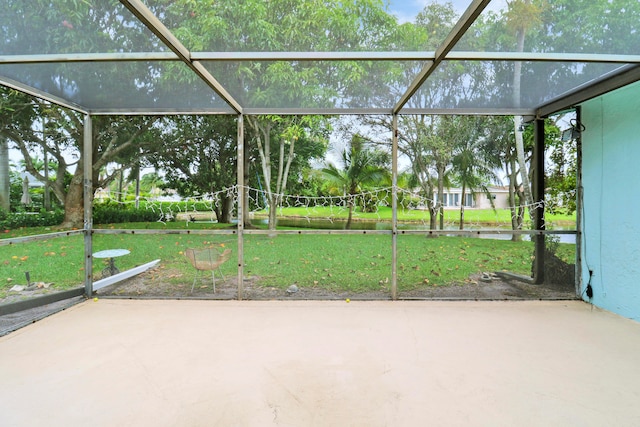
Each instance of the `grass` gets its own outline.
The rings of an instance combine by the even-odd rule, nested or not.
[[[465,223],[471,226],[475,224],[490,226],[511,225],[511,213],[509,209],[465,209]],[[346,219],[348,215],[348,209],[332,206],[317,206],[315,207],[289,207],[278,209],[278,215],[285,217],[326,218],[341,218]],[[366,213],[355,210],[354,218],[363,220],[386,221],[391,221],[392,215],[391,207],[382,206],[378,208],[376,212]],[[422,222],[429,221],[429,212],[422,210],[408,210],[398,209],[398,221],[415,221]],[[545,217],[547,224],[555,224],[565,226],[575,226],[575,214],[570,215],[559,213],[551,214],[546,212]],[[458,224],[460,211],[456,209],[446,209],[444,213],[444,222],[448,224]],[[260,211],[255,214],[261,216],[267,216],[267,211]],[[528,215],[525,211],[525,219]]]
[[[273,240],[262,236],[251,236],[245,243],[246,273],[260,276],[262,285],[281,288],[294,284],[307,287],[313,286],[335,291],[367,292],[379,290],[390,291],[392,257],[390,236],[380,235],[282,235]],[[515,242],[500,240],[454,237],[429,238],[418,235],[406,235],[398,237],[398,290],[413,290],[425,286],[446,286],[465,283],[471,274],[503,270],[521,274],[531,274],[533,246],[532,242]],[[574,256],[575,245],[560,244],[559,252],[561,257],[571,263]]]
[[[509,209],[500,209],[496,210],[488,209],[470,209],[465,211],[465,223],[468,229],[478,225],[488,227],[510,227],[511,214]],[[93,228],[144,229],[204,229],[229,228],[229,224],[219,224],[204,222],[191,222],[178,221],[165,223],[161,222],[131,223],[97,225]],[[343,208],[319,206],[314,208],[296,207],[286,207],[278,210],[278,215],[284,217],[313,218],[326,218],[347,219],[348,211]],[[0,239],[42,234],[65,230],[59,230],[54,227],[24,227],[11,230],[0,230]],[[355,220],[391,221],[392,216],[391,207],[379,207],[377,212],[372,213],[354,212]],[[398,210],[398,221],[425,223],[429,221],[429,215],[427,211],[413,210]],[[547,214],[545,216],[547,224],[551,224],[550,230],[555,225],[567,227],[575,227],[575,215],[557,214]],[[449,225],[458,224],[459,216],[459,210],[445,210],[445,223]],[[266,218],[267,213],[263,211],[254,212],[255,217]]]
[[[390,289],[392,256],[390,235],[281,235],[275,238],[259,235],[247,235],[244,242],[245,254],[245,276],[255,278],[257,285],[284,289],[293,283],[303,287],[318,287],[332,291],[365,292]],[[487,271],[505,270],[521,274],[530,274],[533,249],[532,243],[460,237],[446,237],[430,238],[420,235],[400,235],[398,239],[398,286],[400,291],[417,289],[424,286],[446,286],[464,283],[471,274]],[[25,271],[29,271],[32,282],[53,283],[55,291],[83,285],[84,274],[84,253],[82,234],[41,241],[0,246],[0,298],[5,297],[13,284],[26,284]],[[177,285],[190,281],[194,271],[182,254],[187,247],[223,246],[233,249],[232,261],[223,265],[223,273],[227,276],[237,275],[237,241],[234,235],[195,235],[175,234],[163,235],[95,234],[92,251],[117,248],[130,249],[130,254],[116,259],[117,265],[122,271],[161,258],[160,268],[156,272],[166,280]],[[559,254],[567,261],[573,262],[575,245],[560,244]],[[93,278],[98,279],[107,261],[94,259]],[[127,224],[129,228],[159,227],[156,223],[146,224]],[[189,228],[213,228],[212,224],[194,223]]]

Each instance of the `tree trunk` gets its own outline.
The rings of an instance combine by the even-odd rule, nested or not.
[[[256,119],[255,120],[249,117],[248,121],[254,129],[256,136],[256,140],[260,157],[262,170],[264,179],[264,185],[266,190],[269,207],[269,220],[268,229],[273,232],[276,228],[276,213],[278,197],[272,189],[271,176],[271,140],[270,138],[271,124],[267,123],[265,126]]]
[[[249,145],[249,141],[245,136],[243,143],[244,160],[243,177],[243,183],[238,183],[239,187],[239,193],[238,197],[243,197],[243,216],[242,220],[243,222],[244,228],[251,228],[252,226],[249,211],[250,213],[249,204],[249,195],[248,186],[250,175],[250,166]]]
[[[527,205],[533,206],[533,199],[529,179],[528,170],[526,164],[524,150],[523,133],[520,129],[523,117],[515,115],[513,119],[514,123],[515,141],[516,151],[524,193]],[[514,63],[513,96],[514,105],[516,108],[520,107],[521,89],[521,76],[522,64],[519,60]],[[525,33],[525,29],[518,29],[516,36],[517,38],[517,52],[523,52],[524,48]]]
[[[275,231],[277,227],[277,211],[278,201],[279,197],[275,194],[272,193],[268,195],[269,199],[269,212],[268,223],[269,237],[276,237]]]
[[[124,170],[122,169],[120,169],[119,174],[118,192],[118,196],[117,198],[118,202],[122,202],[123,185],[124,177]]]
[[[438,212],[439,218],[439,229],[442,230],[444,229],[444,210],[443,206],[444,188],[444,176],[445,168],[440,165],[438,167],[438,194],[437,203],[436,207]]]
[[[459,230],[463,230],[464,228],[464,214],[465,202],[464,204],[466,189],[466,185],[464,184],[462,185],[461,198],[460,215]]]
[[[533,206],[533,200],[529,178],[529,175],[526,163],[524,150],[523,133],[519,128],[521,120],[521,116],[514,116],[514,123],[516,146],[517,157],[525,200],[531,211],[531,207]]]
[[[84,226],[83,174],[78,167],[69,185],[65,200],[65,213],[64,220],[60,227],[67,229],[83,228]]]
[[[438,212],[437,207],[437,203],[433,202],[434,196],[433,191],[432,191],[427,203],[430,215],[429,222],[429,230],[437,230],[437,214]],[[429,236],[433,237],[437,237],[437,234],[430,234]]]
[[[45,179],[44,186],[44,208],[47,212],[51,210],[51,202],[49,184],[50,181],[49,176],[49,169],[48,152],[46,148],[43,150],[44,164],[44,175]]]
[[[509,201],[511,217],[511,222],[512,230],[520,230],[522,226],[521,220],[519,222],[519,212],[516,206],[516,198],[517,174],[516,169],[515,160],[511,159],[509,163],[510,167],[510,171],[508,171],[509,177]],[[522,235],[512,234],[512,241],[520,241]]]
[[[219,210],[221,214],[216,213],[218,222],[228,224],[232,222],[233,203],[233,199],[225,194],[221,194],[220,206]]]
[[[139,164],[138,164],[136,169],[136,173],[135,194],[135,208],[137,209],[139,208],[140,190],[141,168]]]
[[[351,195],[350,197],[349,195],[348,204],[348,217],[347,222],[345,227],[346,231],[351,229],[352,221],[352,215],[354,206],[354,202]]]
[[[9,212],[10,210],[10,185],[9,162],[9,158],[8,141],[4,138],[0,138],[0,209]]]

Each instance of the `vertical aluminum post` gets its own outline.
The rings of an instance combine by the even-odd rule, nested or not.
[[[9,194],[10,194],[9,163],[9,151],[8,140],[4,137],[0,135],[0,209],[5,209],[8,213],[10,209],[10,199]]]
[[[577,105],[576,110],[576,125],[579,130],[576,141],[576,194],[576,241],[575,288],[576,296],[580,297],[582,290],[582,243],[583,239],[582,235],[583,201],[582,172],[582,142],[581,107]]]
[[[245,198],[244,165],[244,115],[239,113],[237,127],[237,235],[237,257],[238,261],[237,280],[237,299],[241,301],[244,297],[243,269],[244,261],[243,242],[244,220],[244,211],[246,207],[244,206]]]
[[[398,297],[397,292],[397,236],[398,232],[397,221],[397,213],[398,205],[397,201],[398,197],[397,192],[398,162],[398,115],[394,113],[392,123],[392,256],[391,289],[391,296],[392,300],[397,300]]]
[[[534,165],[534,183],[533,187],[534,207],[534,230],[540,231],[545,229],[544,210],[545,212],[544,199],[544,187],[545,183],[544,174],[545,132],[545,119],[536,119],[534,122],[534,153],[533,157]],[[545,239],[545,235],[540,234],[536,234],[535,239],[535,254],[533,279],[535,284],[540,284],[544,283],[544,275]]]
[[[84,119],[83,150],[82,156],[83,160],[83,191],[84,213],[84,237],[85,265],[85,295],[88,299],[93,294],[92,271],[93,262],[92,261],[92,227],[93,223],[92,214],[92,201],[93,195],[92,172],[93,159],[92,158],[92,118],[88,113]]]

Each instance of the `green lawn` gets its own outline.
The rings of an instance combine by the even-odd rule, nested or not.
[[[245,240],[245,276],[255,278],[257,285],[284,288],[292,284],[355,292],[390,289],[391,267],[391,236],[367,234],[347,235],[281,235],[275,238],[259,235],[246,235]],[[518,242],[460,237],[446,237],[430,238],[414,234],[398,236],[398,290],[410,290],[425,286],[444,286],[463,282],[473,273],[502,270],[523,274],[530,274],[533,248],[531,242]],[[15,284],[25,284],[25,272],[29,271],[32,282],[53,283],[52,289],[61,290],[82,285],[84,276],[83,245],[82,234],[41,241],[0,246],[0,298],[5,296],[9,288]],[[166,235],[94,234],[93,250],[120,248],[129,249],[131,254],[118,258],[116,262],[121,271],[158,259],[162,260],[157,273],[172,283],[183,284],[192,277],[193,271],[182,253],[189,247],[223,246],[232,249],[235,258],[237,251],[236,235],[200,235],[170,234]],[[573,262],[575,245],[561,244],[559,252],[566,261]],[[237,262],[233,259],[222,266],[224,275],[235,275]],[[106,261],[95,259],[93,277],[98,279],[100,272],[106,265]],[[145,228],[144,224],[128,224],[132,228]]]
[[[490,209],[474,210],[465,210],[465,220],[466,228],[489,227],[510,227],[511,221],[511,212],[507,209],[494,210]],[[96,224],[93,228],[144,229],[214,229],[218,228],[227,229],[232,227],[228,224],[214,224],[207,222],[191,222],[177,221],[164,223],[160,222],[109,224],[102,225]],[[277,214],[281,217],[308,218],[317,218],[346,219],[348,215],[347,210],[335,207],[324,207],[320,206],[315,208],[291,207],[279,209]],[[31,227],[9,230],[0,230],[0,239],[51,233],[59,230],[55,227]],[[566,227],[570,228],[575,227],[575,215],[555,214],[546,214],[547,228],[551,229],[555,226]],[[380,207],[378,211],[373,213],[364,213],[357,211],[353,214],[356,220],[385,221],[391,221],[391,207]],[[427,211],[413,210],[398,210],[398,221],[428,223],[429,215]],[[449,226],[458,224],[459,216],[459,210],[445,210],[445,221]],[[254,212],[255,217],[265,219],[267,212]]]
[[[466,209],[465,214],[465,224],[472,225],[477,224],[488,226],[511,225],[511,213],[509,209]],[[284,217],[325,218],[336,218],[345,219],[349,216],[347,209],[330,206],[317,206],[315,207],[289,207],[278,209],[278,215]],[[376,212],[366,213],[355,210],[354,218],[363,220],[386,221],[391,221],[392,215],[392,208],[382,206]],[[413,221],[424,222],[429,220],[429,213],[425,210],[404,210],[400,208],[398,214],[398,221]],[[546,213],[545,218],[547,224],[555,224],[565,226],[575,226],[575,214],[570,215],[562,214],[554,214]],[[444,210],[444,221],[448,224],[459,224],[459,210],[448,210]],[[262,218],[267,216],[266,210],[254,213]],[[525,211],[525,219],[528,215]]]

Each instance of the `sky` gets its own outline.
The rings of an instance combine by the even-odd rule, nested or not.
[[[410,22],[428,4],[433,3],[447,3],[447,0],[389,0],[389,10],[398,17],[400,22]],[[458,15],[461,15],[472,2],[472,0],[449,0],[453,5]],[[501,10],[506,4],[506,0],[493,0],[484,10]]]

